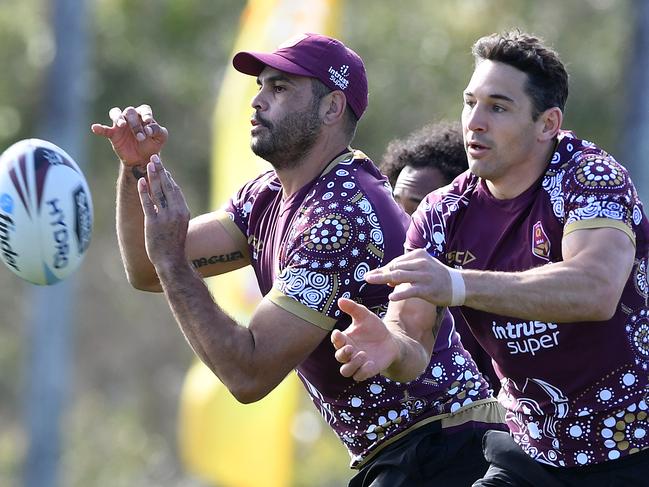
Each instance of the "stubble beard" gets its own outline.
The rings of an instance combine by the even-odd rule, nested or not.
[[[269,162],[277,170],[293,169],[299,166],[301,161],[313,148],[321,131],[322,122],[318,114],[318,105],[314,103],[304,111],[300,112],[290,113],[278,122],[272,123],[258,117],[259,121],[267,130],[251,140],[251,148],[255,154]]]

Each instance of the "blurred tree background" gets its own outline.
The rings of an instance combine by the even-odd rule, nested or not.
[[[462,91],[472,73],[471,45],[479,36],[516,27],[539,35],[561,53],[571,76],[571,90],[564,125],[615,154],[620,152],[627,104],[640,95],[625,92],[634,12],[633,0],[583,0],[579,2],[518,0],[415,0],[406,2],[355,0],[344,3],[340,37],[364,58],[369,75],[370,106],[359,127],[355,144],[378,162],[388,142],[438,118],[459,119]],[[84,161],[95,204],[95,230],[89,254],[76,277],[80,289],[75,308],[73,388],[65,417],[61,486],[170,486],[202,487],[208,485],[184,472],[176,451],[176,425],[179,391],[192,356],[162,297],[135,292],[128,286],[121,267],[114,229],[114,185],[118,167],[106,142],[93,137],[88,129],[88,160]],[[88,0],[91,58],[90,70],[74,74],[86,80],[89,88],[79,103],[89,103],[87,126],[96,121],[107,122],[110,107],[148,103],[171,134],[164,156],[184,190],[194,215],[208,210],[212,112],[223,69],[227,65],[245,0]],[[19,139],[31,137],[38,123],[47,70],[55,55],[48,0],[0,0],[0,151]],[[26,285],[3,267],[0,276],[0,485],[19,486],[27,441],[23,421],[26,336],[24,322],[30,306]],[[342,444],[332,451],[329,442],[302,445],[295,486],[340,486],[351,476]],[[311,408],[299,420],[313,430],[321,427],[310,419]],[[632,175],[635,161],[626,161]],[[340,467],[331,469],[334,459]]]

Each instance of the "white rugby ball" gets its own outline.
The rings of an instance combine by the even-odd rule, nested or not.
[[[51,142],[38,139],[25,139],[14,144],[5,150],[0,157],[0,258],[12,272],[29,282],[40,285],[54,284],[70,275],[82,262],[91,240],[93,217],[91,194],[84,175],[74,160],[63,150]]]

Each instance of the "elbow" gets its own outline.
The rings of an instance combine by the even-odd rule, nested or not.
[[[207,356],[202,354],[198,354],[203,364],[208,367],[216,379],[220,381],[234,398],[238,402],[242,404],[250,404],[258,401],[265,397],[272,389],[272,387],[264,387],[256,382],[247,372],[243,372],[231,375],[218,374],[218,368],[214,366]]]
[[[262,397],[258,397],[253,395],[241,394],[237,394],[233,393],[233,395],[237,401],[238,402],[245,405],[251,404],[256,402],[260,400],[263,396]]]
[[[250,377],[246,377],[226,384],[226,386],[235,399],[240,403],[245,404],[250,404],[258,401],[264,398],[273,389],[258,383]]]
[[[618,308],[619,301],[621,297],[622,291],[614,286],[605,284],[601,284],[598,289],[592,291],[592,299],[589,304],[589,308],[587,311],[589,321],[608,321],[614,316]]]
[[[592,321],[607,321],[611,319],[615,314],[617,310],[617,301],[613,302],[608,298],[594,305],[591,311],[589,319]]]
[[[265,397],[268,393],[268,391],[264,392],[259,390],[248,387],[228,387],[229,391],[238,402],[242,404],[251,404],[256,402],[260,400]]]
[[[585,269],[584,274],[590,279],[585,291],[587,298],[582,301],[589,308],[584,312],[589,315],[586,319],[592,321],[607,321],[613,318],[620,306],[620,301],[630,275],[633,263],[633,256],[631,254],[626,265],[619,264],[615,268],[605,265],[592,265],[589,269]]]
[[[138,275],[127,271],[127,279],[129,283],[133,288],[141,291],[152,292],[161,292],[162,290],[158,279],[145,279]]]

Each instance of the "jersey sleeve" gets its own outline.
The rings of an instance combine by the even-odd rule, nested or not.
[[[564,235],[580,229],[598,228],[607,227],[617,228],[626,233],[635,244],[635,233],[634,228],[641,218],[641,211],[636,191],[626,169],[619,164],[612,156],[602,152],[585,152],[579,155],[571,169],[567,172],[563,183],[564,187],[565,214]]]
[[[320,196],[316,195],[297,213],[280,258],[280,271],[267,298],[279,306],[313,324],[330,331],[341,316],[337,301],[341,296],[363,302],[364,290],[369,285],[363,280],[366,272],[383,264],[385,244],[383,228],[373,206],[362,192],[357,191],[347,182],[341,193],[347,196],[336,197],[336,187]]]
[[[446,231],[446,222],[444,218],[443,204],[443,198],[438,193],[431,193],[420,203],[417,209],[413,214],[411,220],[406,236],[405,250],[410,251],[418,249],[423,249],[427,250],[429,254],[445,263]]]
[[[217,212],[217,218],[224,226],[228,232],[235,240],[241,248],[247,247],[248,243],[250,220],[255,202],[266,188],[272,188],[274,183],[272,172],[267,172],[248,182],[232,195],[229,199]],[[275,189],[280,190],[279,186]]]

